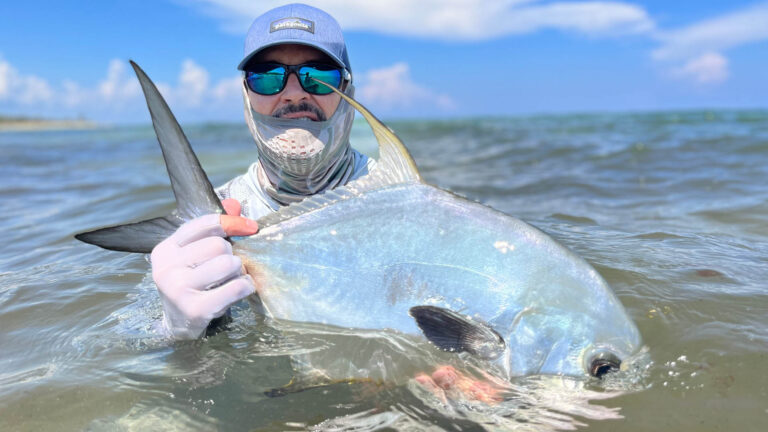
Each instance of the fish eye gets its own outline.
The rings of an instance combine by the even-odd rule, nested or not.
[[[612,353],[603,351],[597,354],[590,360],[589,367],[589,374],[594,377],[601,378],[607,373],[620,371],[621,361],[617,356]]]

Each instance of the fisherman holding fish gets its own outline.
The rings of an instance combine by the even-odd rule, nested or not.
[[[231,246],[224,237],[251,235],[257,232],[256,219],[310,196],[337,187],[366,174],[376,162],[350,147],[349,136],[355,114],[354,109],[329,88],[316,82],[312,78],[325,82],[352,96],[354,92],[350,62],[341,29],[333,17],[318,9],[302,4],[290,4],[270,10],[255,19],[246,36],[244,57],[237,67],[243,72],[243,93],[245,120],[257,146],[259,157],[248,171],[216,189],[228,215],[206,215],[188,222],[153,249],[151,257],[153,277],[161,296],[164,310],[163,327],[168,334],[177,339],[193,339],[201,336],[212,320],[223,315],[232,304],[255,292],[254,281],[243,272],[240,258],[233,255]]]
[[[304,5],[289,5],[271,10],[255,20],[246,41],[245,57],[242,61],[245,117],[259,150],[259,160],[245,173],[215,191],[161,93],[141,68],[131,62],[145,96],[178,205],[170,215],[78,233],[75,238],[111,250],[151,254],[153,274],[164,307],[163,329],[174,339],[196,339],[234,303],[254,293],[274,318],[299,322],[322,323],[348,328],[397,330],[405,335],[422,335],[438,349],[484,362],[482,382],[445,365],[430,374],[417,374],[414,380],[437,395],[493,401],[510,378],[534,373],[597,378],[621,370],[624,360],[639,352],[642,341],[639,331],[609,286],[588,263],[534,227],[481,204],[474,203],[424,182],[411,156],[398,137],[352,97],[352,77],[343,37],[337,23],[324,12]],[[354,108],[366,118],[380,147],[376,164],[353,150],[348,142]],[[228,237],[249,236],[233,245],[238,256],[254,258],[244,263],[234,255]],[[328,369],[327,377],[350,378],[351,370]],[[344,221],[345,233],[338,237],[335,222]]]
[[[243,72],[243,93],[245,120],[257,146],[259,158],[246,172],[216,189],[227,215],[209,214],[187,222],[153,249],[151,256],[152,273],[163,303],[163,330],[174,339],[192,339],[200,337],[233,304],[256,292],[253,279],[245,273],[241,259],[233,254],[231,245],[225,237],[254,235],[259,229],[254,220],[315,194],[335,188],[367,174],[376,162],[350,147],[349,137],[355,113],[354,108],[325,86],[315,83],[314,78],[331,85],[353,97],[352,71],[341,28],[331,16],[321,10],[302,4],[291,4],[273,9],[256,18],[247,34],[244,57],[238,66]],[[498,391],[488,383],[467,377],[450,366],[440,366],[431,374],[417,374],[416,381],[440,397],[445,397],[445,392],[456,391],[481,401],[493,401]]]

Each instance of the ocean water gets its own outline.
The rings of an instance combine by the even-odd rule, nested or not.
[[[292,355],[324,351],[343,360],[350,347],[365,346],[379,375],[394,376],[445,363],[461,368],[463,360],[409,350],[409,344],[397,335],[327,331],[308,324],[278,335],[241,303],[233,308],[230,329],[204,340],[174,343],[158,336],[155,326],[162,311],[145,256],[106,251],[73,240],[75,232],[164,214],[172,208],[172,194],[152,128],[148,125],[78,131],[0,132],[0,233],[0,431],[92,430],[479,430],[768,431],[768,111],[704,111],[625,114],[562,115],[389,123],[411,151],[426,181],[530,222],[586,259],[605,277],[639,327],[646,348],[629,370],[603,380],[537,376],[518,378],[502,391],[502,402],[488,405],[451,392],[444,401],[407,379],[323,383],[293,376]],[[243,172],[257,155],[244,124],[183,125],[214,185]],[[353,131],[352,144],[375,156],[375,143],[365,123],[357,122]]]

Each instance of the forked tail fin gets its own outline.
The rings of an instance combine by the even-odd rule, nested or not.
[[[141,85],[151,115],[154,128],[160,145],[176,199],[177,209],[170,215],[140,222],[108,227],[75,235],[78,240],[112,250],[145,253],[151,252],[155,245],[171,234],[183,223],[193,218],[207,214],[224,212],[222,205],[181,128],[167,104],[151,80],[137,64],[131,61],[133,67]]]

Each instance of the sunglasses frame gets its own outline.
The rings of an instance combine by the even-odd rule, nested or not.
[[[340,81],[338,89],[343,92],[352,79],[352,75],[346,68],[319,62],[310,62],[294,65],[288,65],[276,62],[265,62],[258,65],[282,67],[287,71],[283,75],[282,83],[278,91],[271,93],[261,93],[255,90],[249,85],[248,78],[248,73],[256,74],[262,72],[256,72],[252,70],[244,70],[244,80],[247,88],[257,94],[265,96],[273,96],[279,94],[284,90],[290,75],[295,74],[303,90],[310,94],[317,96],[325,96],[333,93],[333,90],[328,93],[320,94],[312,92],[305,87],[303,82],[299,73],[300,69],[304,67],[309,67],[316,68],[320,66],[340,71]],[[318,81],[314,77],[310,77],[314,81]]]

